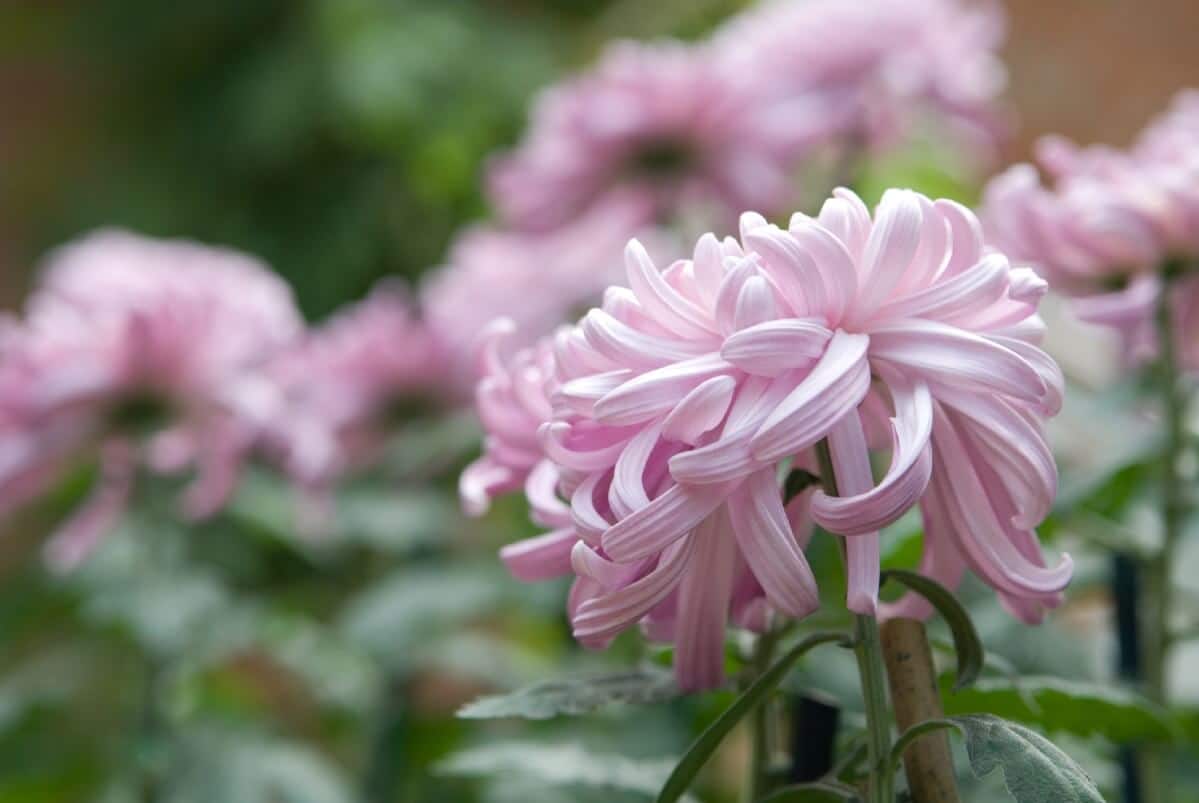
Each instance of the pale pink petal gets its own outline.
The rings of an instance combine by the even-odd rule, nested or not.
[[[1028,402],[1038,403],[1047,393],[1047,388],[1035,368],[1013,351],[986,338],[949,325],[921,319],[909,319],[872,328],[870,336],[871,358],[888,362],[900,370],[925,379],[979,392],[993,392]]]
[[[616,561],[627,562],[655,554],[689,532],[722,503],[732,489],[728,486],[712,485],[697,487],[675,485],[649,504],[613,525],[602,537],[603,549]]]
[[[818,490],[812,501],[812,517],[828,531],[844,535],[858,535],[876,531],[894,522],[918,502],[926,487],[932,470],[930,442],[933,414],[932,400],[926,385],[896,380],[889,383],[897,412],[892,420],[893,434],[892,461],[887,474],[879,484],[862,493],[854,495],[844,491],[837,497],[831,497]]]
[[[841,419],[829,432],[828,443],[838,491],[853,497],[868,492],[873,484],[869,457],[864,434],[858,413],[854,411]],[[876,530],[853,535],[846,538],[847,578],[847,608],[862,615],[875,615],[878,602],[880,563],[879,535]]]
[[[662,437],[694,446],[701,436],[720,425],[729,409],[738,382],[731,377],[726,375],[711,378],[698,386],[684,397],[666,417],[662,426]]]
[[[585,643],[613,636],[633,624],[676,588],[688,565],[694,550],[694,538],[685,538],[665,549],[657,566],[653,571],[624,588],[599,594],[581,603],[572,618],[573,631],[576,638]]]
[[[721,357],[741,370],[761,376],[774,377],[788,370],[800,367],[823,354],[832,333],[818,318],[784,318],[758,324],[735,332],[726,339],[721,350]]]
[[[869,389],[870,373],[865,351],[872,340],[869,336],[848,333],[838,330],[831,338],[824,354],[808,376],[771,413],[751,440],[751,452],[761,462],[776,460],[796,453],[820,440],[836,422],[859,404]]]
[[[819,607],[819,597],[815,579],[803,553],[790,528],[781,498],[781,492],[772,467],[751,474],[742,485],[728,500],[729,515],[744,558],[772,604],[786,615],[796,618],[807,616]]]
[[[854,306],[855,314],[860,317],[868,314],[882,304],[907,271],[919,246],[923,217],[921,206],[917,195],[910,191],[888,190],[884,195],[875,213],[874,224],[859,264],[858,282],[860,290]]]
[[[571,550],[578,541],[578,535],[570,528],[554,531],[505,546],[500,551],[500,558],[514,577],[525,582],[534,582],[567,575],[571,573]]]
[[[679,586],[677,623],[675,629],[675,671],[681,687],[686,691],[719,687],[724,681],[724,638],[734,577],[737,544],[726,516],[716,512],[699,526],[692,537],[696,544],[690,565]]]
[[[641,374],[612,390],[595,403],[594,416],[601,423],[615,426],[639,424],[669,412],[684,396],[709,379],[729,372],[733,367],[717,355],[712,354],[672,364]]]
[[[709,320],[696,305],[673,289],[660,274],[643,246],[635,239],[626,246],[625,259],[629,285],[647,311],[665,327],[679,336],[687,338],[702,338],[713,333]]]

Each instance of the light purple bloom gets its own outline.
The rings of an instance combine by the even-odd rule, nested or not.
[[[568,222],[599,202],[611,203],[613,194],[642,213],[641,224],[668,223],[697,218],[707,225],[732,220],[739,210],[753,207],[779,212],[794,198],[791,175],[802,120],[782,120],[760,95],[761,76],[729,65],[705,44],[619,42],[609,47],[592,70],[544,92],[537,102],[525,140],[493,164],[489,178],[490,193],[504,225],[523,230],[547,230]]]
[[[269,428],[269,444],[285,454],[283,460],[288,472],[308,494],[328,493],[336,481],[349,471],[362,469],[376,460],[405,409],[444,398],[451,375],[440,341],[416,315],[406,287],[385,281],[363,300],[344,309],[274,361],[271,372],[282,395],[281,413]]]
[[[911,191],[889,191],[873,217],[850,191],[839,190],[815,219],[797,214],[786,231],[751,213],[743,216],[740,241],[704,235],[692,256],[660,271],[635,240],[626,250],[627,287],[611,288],[600,306],[553,340],[552,416],[539,427],[540,446],[558,471],[557,493],[569,504],[577,536],[570,559],[578,579],[570,606],[576,637],[598,647],[622,630],[641,621],[652,636],[675,642],[680,682],[693,689],[720,683],[725,622],[747,616],[763,600],[783,616],[804,617],[819,605],[817,586],[803,553],[812,521],[847,539],[850,610],[873,615],[878,609],[879,531],[918,503],[927,522],[923,571],[954,588],[968,568],[997,590],[1003,603],[1023,620],[1036,621],[1070,579],[1071,561],[1046,569],[1032,528],[1047,515],[1056,491],[1056,469],[1041,424],[1061,406],[1062,379],[1056,365],[1035,345],[1043,327],[1035,311],[1046,284],[1027,269],[1011,269],[1004,254],[983,250],[980,226],[971,212],[950,201],[932,201]],[[813,467],[813,446],[827,438],[841,495],[807,492],[784,508],[778,476],[785,465]],[[890,451],[890,468],[878,483],[871,473],[870,452]],[[926,613],[920,601],[907,598],[888,612]]]
[[[48,556],[57,566],[75,565],[120,517],[131,494],[138,467],[173,472],[193,465],[198,473],[182,500],[185,514],[195,517],[210,515],[225,502],[256,433],[254,417],[268,408],[270,392],[256,373],[274,351],[295,339],[303,327],[288,287],[263,264],[241,253],[180,241],[154,240],[119,231],[100,231],[53,253],[21,319],[5,326],[0,367],[0,509],[9,510],[39,494],[82,461],[97,461],[100,475],[90,498],[61,528],[48,547]]]
[[[840,148],[885,149],[910,136],[935,132],[938,148],[953,141],[990,162],[1007,128],[998,97],[1006,85],[1006,71],[997,53],[1005,32],[1005,20],[999,4],[990,2],[969,4],[953,0],[809,0],[794,2],[777,1],[759,4],[733,19],[717,34],[716,45],[738,70],[756,77],[780,121],[807,121],[811,139]]]
[[[1102,146],[1080,148],[1059,137],[1044,137],[1038,145],[1038,159],[1049,179],[1044,182],[1033,165],[1016,165],[991,181],[985,192],[984,213],[989,236],[1013,258],[1033,265],[1056,289],[1075,297],[1073,308],[1082,319],[1115,328],[1124,335],[1127,354],[1133,363],[1146,359],[1156,351],[1153,314],[1162,284],[1161,269],[1169,262],[1199,258],[1199,104],[1194,93],[1184,91],[1167,114],[1151,124],[1128,151]],[[1173,284],[1180,350],[1189,366],[1199,367],[1199,350],[1194,345],[1195,308],[1199,302],[1199,282],[1186,278]]]
[[[479,336],[494,319],[509,318],[515,325],[511,345],[527,345],[598,301],[604,289],[620,279],[619,254],[630,236],[640,235],[657,255],[671,252],[671,239],[658,229],[642,225],[650,208],[644,199],[638,201],[626,195],[612,195],[572,222],[547,233],[522,233],[481,226],[468,229],[453,243],[446,265],[433,273],[421,288],[422,309],[429,326],[443,343],[453,363],[457,384],[470,388],[477,378],[473,371]]]

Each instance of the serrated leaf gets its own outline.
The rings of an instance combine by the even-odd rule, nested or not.
[[[466,719],[519,718],[539,720],[564,715],[583,715],[614,704],[652,704],[672,699],[682,694],[671,673],[652,667],[601,675],[589,675],[539,682],[508,694],[483,697],[465,706],[458,712],[458,716]]]
[[[1169,716],[1145,698],[1118,686],[1075,681],[1047,676],[1023,676],[1016,683],[1008,679],[982,679],[970,688],[952,692],[946,678],[941,679],[943,704],[947,714],[984,712],[1037,727],[1048,732],[1065,732],[1081,737],[1100,736],[1117,743],[1144,741],[1172,741],[1176,735]]]
[[[986,657],[982,642],[969,614],[953,593],[937,582],[919,573],[900,569],[891,569],[883,572],[883,580],[894,580],[921,596],[931,604],[946,622],[952,634],[957,662],[956,688],[962,688],[975,682],[981,672]]]
[[[1046,738],[1026,727],[988,714],[977,714],[950,718],[963,732],[973,773],[980,779],[999,769],[1007,789],[1017,803],[1106,803],[1096,785],[1078,764]]]
[[[439,764],[436,769],[442,774],[472,777],[487,777],[519,772],[524,778],[535,778],[548,785],[577,786],[654,795],[674,766],[673,759],[637,760],[614,754],[599,754],[578,744],[545,744],[526,742],[513,742],[470,749],[457,753]]]

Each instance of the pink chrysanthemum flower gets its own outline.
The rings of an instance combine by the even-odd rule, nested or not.
[[[736,67],[755,76],[776,107],[793,106],[801,118],[823,127],[823,142],[882,150],[909,136],[934,130],[941,144],[952,133],[958,142],[990,161],[1006,128],[998,97],[1006,85],[1006,72],[998,53],[1005,31],[1005,21],[998,3],[968,4],[953,0],[807,0],[803,2],[766,2],[733,19],[716,37],[720,48]]]
[[[235,252],[179,241],[157,241],[118,231],[103,231],[61,249],[52,256],[21,321],[6,327],[0,371],[0,428],[4,445],[0,461],[0,509],[9,510],[39,494],[80,461],[98,461],[100,475],[91,496],[49,542],[48,557],[63,568],[77,563],[121,515],[131,495],[138,466],[172,472],[193,464],[199,472],[184,496],[184,513],[195,518],[213,513],[226,500],[255,433],[254,416],[266,410],[269,394],[255,374],[274,351],[298,336],[303,326],[287,286],[257,260]]]
[[[743,215],[741,241],[701,237],[693,256],[660,273],[639,244],[631,242],[626,255],[629,287],[612,289],[576,328],[555,338],[551,418],[539,427],[540,445],[558,471],[558,493],[570,502],[574,530],[572,617],[577,638],[596,646],[641,621],[653,636],[675,641],[680,682],[695,689],[721,682],[723,628],[737,604],[762,599],[783,615],[802,618],[818,606],[817,585],[802,551],[812,522],[847,538],[850,609],[872,615],[878,607],[879,531],[918,504],[925,517],[924,572],[953,588],[967,567],[996,589],[1012,613],[1032,622],[1057,601],[1073,570],[1067,557],[1055,569],[1045,567],[1033,528],[1048,513],[1056,490],[1056,469],[1040,424],[1060,406],[1062,378],[1056,366],[1035,344],[1043,329],[1035,310],[1046,284],[1027,269],[1012,269],[1002,254],[983,250],[980,227],[972,213],[957,204],[899,190],[887,193],[873,218],[855,194],[840,189],[815,219],[797,214],[784,231],[751,214]],[[841,495],[808,492],[784,507],[779,478],[784,465],[814,467],[813,447],[826,439]],[[873,450],[890,450],[890,468],[876,483],[869,458]],[[889,612],[924,613],[921,602],[909,597]]]
[[[340,312],[277,359],[271,369],[283,397],[284,412],[271,428],[268,439],[276,450],[282,451],[287,472],[310,494],[323,495],[347,472],[362,469],[377,459],[393,427],[417,406],[442,396],[449,376],[443,349],[436,335],[416,316],[407,290],[396,283],[384,282],[364,300]]]
[[[649,209],[647,203],[620,193],[604,200],[585,214],[554,231],[543,233],[521,233],[480,226],[466,230],[453,244],[446,265],[433,273],[421,288],[422,313],[449,353],[459,384],[469,388],[476,380],[473,357],[478,347],[477,339],[493,320],[505,317],[515,323],[512,345],[526,345],[598,302],[604,289],[620,280],[619,255],[631,235],[642,237],[655,254],[671,252],[670,238],[659,230],[642,225]]]
[[[729,220],[742,208],[761,208],[779,212],[793,199],[791,175],[796,147],[802,144],[802,118],[781,119],[785,111],[760,102],[761,77],[726,65],[705,45],[621,42],[609,47],[593,70],[545,92],[537,101],[528,133],[515,150],[494,162],[489,178],[489,191],[504,223],[518,229],[545,230],[560,226],[615,193],[646,215],[640,223],[671,222],[696,218],[710,222]]]
[[[1081,319],[1115,328],[1123,334],[1129,359],[1138,363],[1156,352],[1154,312],[1163,283],[1162,269],[1171,263],[1194,260],[1199,254],[1199,113],[1194,94],[1182,93],[1169,113],[1151,125],[1127,152],[1102,146],[1079,148],[1059,137],[1045,137],[1038,145],[1038,158],[1052,184],[1044,184],[1033,165],[1016,165],[991,181],[984,195],[984,214],[990,237],[1013,258],[1032,264],[1056,289],[1075,297],[1073,308]],[[1190,334],[1199,323],[1199,282],[1188,278],[1174,281],[1173,294],[1180,350],[1187,365],[1199,368],[1199,353]]]

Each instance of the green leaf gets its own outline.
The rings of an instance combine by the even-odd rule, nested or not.
[[[1049,732],[1065,732],[1082,737],[1098,735],[1117,743],[1144,741],[1172,741],[1176,736],[1173,724],[1165,712],[1141,696],[1117,686],[1067,680],[1048,676],[1024,676],[1017,683],[1007,679],[982,679],[969,689],[950,693],[943,678],[943,704],[947,714],[985,712],[1034,726]]]
[[[680,695],[680,691],[671,673],[655,667],[646,668],[610,674],[583,676],[539,682],[508,694],[483,697],[459,709],[458,716],[467,719],[515,718],[541,720],[563,715],[583,715],[614,704],[648,704],[664,702]]]
[[[981,640],[969,614],[953,593],[937,582],[919,573],[900,569],[891,569],[882,573],[883,581],[893,580],[925,598],[945,620],[952,632],[957,660],[956,689],[968,686],[975,682],[981,672],[984,663],[985,653]]]
[[[823,780],[814,782],[794,785],[786,787],[775,792],[762,799],[761,803],[838,803],[844,801],[852,803],[858,803],[860,798],[854,788],[841,782],[830,780]]]
[[[458,564],[426,567],[397,571],[363,592],[349,602],[340,623],[349,640],[395,667],[408,665],[417,655],[414,645],[452,631],[471,619],[494,613],[498,604],[505,598],[509,585],[500,568],[489,565]]]
[[[1105,803],[1096,785],[1077,763],[1043,736],[1023,726],[986,714],[952,717],[965,737],[972,770],[976,777],[983,778],[998,769],[1002,774],[1006,788],[1017,803]]]
[[[681,798],[697,773],[705,764],[731,730],[748,714],[764,701],[782,681],[795,663],[806,652],[819,645],[829,643],[848,643],[849,637],[842,633],[817,633],[806,637],[790,649],[750,685],[699,737],[690,747],[670,776],[657,798],[657,803],[673,803]]]
[[[242,803],[351,803],[354,799],[346,782],[327,759],[306,747],[293,743],[271,740],[225,728],[208,728],[188,734],[182,749],[186,760],[180,763],[184,770],[171,778],[165,800],[169,803],[206,803],[217,800],[238,801]]]
[[[525,742],[516,742],[468,749],[451,756],[436,767],[438,773],[471,777],[489,777],[517,773],[526,778],[534,778],[547,785],[580,786],[653,796],[673,767],[672,759],[643,761],[612,754],[599,754],[578,744],[544,744]]]

